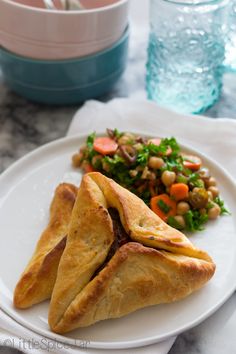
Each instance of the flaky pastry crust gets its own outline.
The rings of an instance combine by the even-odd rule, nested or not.
[[[204,285],[214,274],[215,266],[209,255],[193,246],[183,233],[170,227],[148,208],[142,200],[110,179],[99,173],[87,173],[83,178],[72,214],[67,240],[66,247],[60,261],[56,282],[54,287],[49,310],[49,325],[54,332],[63,333],[70,331],[76,328],[88,326],[100,320],[120,317],[140,308],[156,304],[172,302],[183,298]],[[115,232],[108,208],[115,208],[119,213],[120,220],[130,240],[116,251],[112,258],[106,262],[107,257],[115,238]]]
[[[73,207],[76,199],[78,188],[71,184],[65,183],[61,183],[56,189],[50,208],[50,219],[47,227],[42,234],[37,244],[36,248],[32,257],[16,286],[14,293],[14,306],[18,308],[27,308],[46,299],[50,298],[55,282],[60,259],[66,245],[66,239],[68,231],[68,227],[70,220]]]

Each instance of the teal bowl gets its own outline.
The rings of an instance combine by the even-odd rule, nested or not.
[[[128,53],[129,29],[127,28],[121,38],[112,46],[102,51],[92,55],[76,59],[52,61],[31,59],[16,55],[0,47],[0,64],[5,82],[14,91],[20,95],[30,100],[47,104],[63,105],[80,103],[88,99],[95,98],[107,93],[117,81],[123,72],[126,66]]]

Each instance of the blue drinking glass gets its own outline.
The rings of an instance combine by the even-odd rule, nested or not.
[[[181,112],[188,113],[198,113],[204,111],[215,103],[220,95],[222,85],[223,63],[225,55],[225,35],[227,30],[228,0],[209,1],[197,0],[150,0],[150,30],[146,79],[146,86],[148,98],[153,100],[162,105]]]
[[[236,72],[236,0],[231,0],[229,3],[229,10],[228,25],[228,29],[226,45],[226,49],[225,62],[224,61],[226,71],[232,72]]]

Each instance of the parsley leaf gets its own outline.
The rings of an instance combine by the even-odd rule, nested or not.
[[[171,207],[166,204],[162,199],[159,199],[157,202],[158,207],[162,210],[161,211],[165,213],[166,215],[171,209]]]
[[[204,229],[203,224],[205,224],[208,220],[208,215],[206,214],[202,214],[197,210],[189,210],[185,215],[184,213],[184,217],[186,225],[186,230],[193,232],[196,231],[200,231]]]
[[[183,225],[182,227],[178,222],[173,216],[169,216],[167,220],[167,222],[168,224],[176,229],[180,230],[183,229]]]
[[[183,171],[183,167],[182,160],[181,156],[175,156],[171,155],[165,158],[166,162],[165,160],[166,164],[166,169],[172,171],[178,172],[182,172]]]
[[[193,183],[197,181],[200,177],[198,173],[191,173],[188,177],[189,183]]]
[[[218,204],[221,210],[221,215],[230,215],[231,213],[226,208],[224,205],[224,201],[221,199],[219,198],[221,197],[216,197],[214,200],[214,202]]]
[[[178,175],[177,176],[176,182],[177,181],[179,183],[189,184],[188,183],[188,178],[185,176],[180,174]]]
[[[108,171],[101,171],[106,175],[114,179],[120,184],[125,187],[129,188],[134,182],[135,178],[130,176],[129,171],[125,163],[125,159],[120,156],[115,154],[113,157],[105,156],[103,160],[108,166],[109,167]]]
[[[171,155],[176,155],[178,154],[180,150],[180,146],[179,145],[174,137],[170,137],[172,138],[166,138],[162,140],[165,145],[166,143],[166,146],[171,148]]]
[[[151,194],[149,190],[145,190],[145,191],[141,193],[140,197],[149,207],[150,202]]]
[[[124,133],[123,132],[119,132],[117,128],[116,127],[113,131],[113,133],[116,138],[120,138]]]
[[[93,133],[88,136],[87,139],[86,144],[88,148],[93,148],[94,138],[95,140],[96,134],[94,131]]]
[[[92,159],[96,154],[97,156],[97,152],[93,149],[93,145],[95,137],[96,137],[96,133],[94,132],[88,136],[87,139],[86,143],[87,147],[87,149],[86,153],[85,158],[89,160],[90,163]]]
[[[141,164],[139,165],[144,166],[148,163],[149,155],[149,146],[147,146],[143,145],[139,152],[137,156],[137,164]],[[154,145],[153,143],[152,145]]]

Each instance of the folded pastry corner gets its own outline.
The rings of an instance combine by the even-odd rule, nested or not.
[[[57,333],[64,333],[80,327],[85,327],[101,320],[120,317],[141,308],[152,305],[172,302],[183,298],[200,288],[214,275],[215,265],[207,253],[194,247],[184,234],[170,227],[148,208],[142,200],[110,179],[99,173],[95,172],[87,174],[83,177],[72,214],[66,246],[59,265],[56,282],[53,291],[49,311],[49,324],[52,330]]]
[[[48,225],[40,237],[33,255],[26,268],[20,278],[15,288],[13,302],[15,307],[20,308],[27,308],[46,299],[50,298],[54,285],[56,279],[57,271],[60,259],[65,247],[69,224],[73,207],[75,202],[78,189],[76,186],[68,183],[62,183],[56,188],[50,208],[50,219]]]

